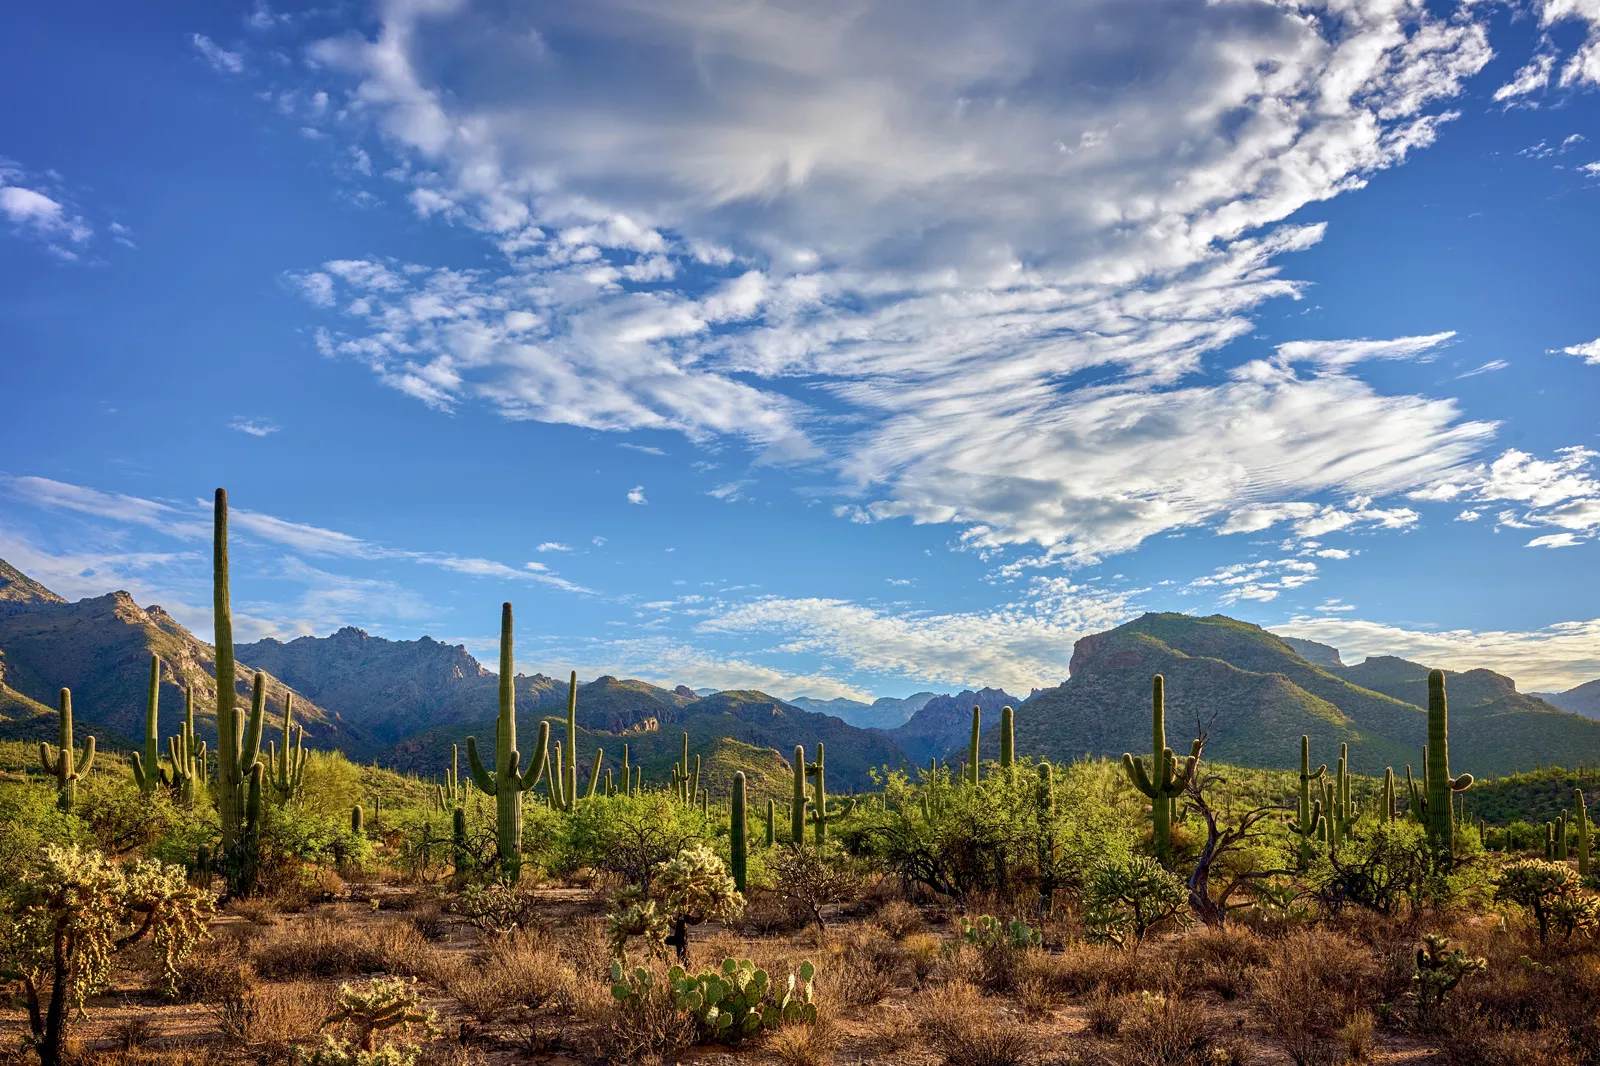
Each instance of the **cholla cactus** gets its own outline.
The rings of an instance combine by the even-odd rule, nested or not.
[[[680,959],[687,959],[687,926],[715,919],[736,917],[743,909],[744,901],[722,861],[705,843],[696,841],[688,845],[674,858],[657,865],[651,884],[651,896],[659,902],[671,926],[671,933],[664,942],[676,948]]]
[[[1541,943],[1546,940],[1553,909],[1559,901],[1576,896],[1581,882],[1576,872],[1564,863],[1526,859],[1509,863],[1502,869],[1496,887],[1494,899],[1516,903],[1531,911],[1537,924]]]
[[[20,981],[29,1006],[29,1021],[34,1045],[44,1066],[59,1064],[65,1028],[89,997],[106,986],[114,953],[150,935],[170,991],[178,964],[206,934],[207,921],[215,906],[211,893],[189,886],[185,869],[152,860],[121,866],[96,850],[50,845],[14,889],[12,909],[0,917],[0,978]]]
[[[1444,999],[1464,978],[1488,968],[1484,958],[1468,956],[1462,949],[1448,950],[1449,940],[1444,935],[1430,934],[1423,937],[1423,946],[1416,952],[1416,970],[1412,979],[1412,991],[1419,1023],[1425,1026],[1430,1025]]]
[[[354,1038],[326,1037],[322,1046],[312,1053],[298,1051],[297,1059],[308,1066],[407,1066],[415,1062],[420,1049],[412,1045],[410,1038],[415,1029],[425,1041],[439,1035],[435,1011],[423,1010],[414,980],[395,977],[376,977],[359,986],[341,984],[337,1009],[322,1022],[322,1027],[341,1026]]]

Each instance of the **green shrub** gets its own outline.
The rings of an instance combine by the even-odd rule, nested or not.
[[[1531,911],[1535,919],[1541,944],[1547,939],[1553,909],[1559,901],[1577,896],[1581,883],[1575,870],[1563,863],[1526,859],[1507,864],[1501,871],[1496,883],[1495,899],[1519,904]]]
[[[1182,880],[1148,856],[1135,855],[1124,859],[1102,861],[1092,868],[1083,892],[1083,923],[1091,939],[1121,946],[1142,941],[1151,928],[1165,921],[1177,919],[1189,899]]]

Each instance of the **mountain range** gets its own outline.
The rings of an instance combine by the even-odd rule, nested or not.
[[[1146,751],[1149,745],[1150,675],[1166,676],[1168,744],[1183,750],[1199,723],[1209,728],[1209,755],[1254,766],[1296,766],[1300,734],[1312,736],[1316,761],[1332,761],[1341,742],[1350,746],[1353,769],[1370,773],[1418,762],[1426,728],[1426,665],[1379,656],[1348,666],[1331,645],[1285,638],[1225,616],[1148,615],[1076,642],[1068,681],[1022,700],[996,687],[864,702],[664,686],[607,675],[577,685],[578,756],[586,768],[597,747],[615,768],[624,746],[652,780],[664,780],[687,732],[712,787],[742,768],[758,794],[784,794],[793,746],[825,742],[831,782],[839,790],[867,788],[875,766],[925,766],[929,758],[965,761],[973,706],[980,707],[985,757],[995,756],[1000,707],[1015,707],[1017,751],[1056,759]],[[186,687],[193,687],[201,733],[214,737],[214,656],[211,649],[158,606],[141,607],[124,591],[70,603],[0,560],[0,738],[54,739],[56,690],[70,686],[80,730],[92,728],[104,747],[125,747],[141,733],[150,654],[162,659],[163,733],[176,730]],[[310,744],[432,776],[448,764],[452,746],[471,734],[491,743],[498,678],[463,647],[431,639],[391,640],[348,626],[328,636],[237,644],[242,697],[257,669],[265,674],[271,725],[291,690]],[[1511,678],[1484,669],[1449,673],[1452,763],[1482,776],[1545,764],[1600,760],[1600,719],[1600,698],[1600,680],[1560,694],[1520,694]],[[519,729],[528,736],[546,716],[563,726],[569,679],[536,672],[515,677]]]

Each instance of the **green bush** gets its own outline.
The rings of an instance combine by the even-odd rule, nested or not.
[[[1188,894],[1182,880],[1148,856],[1137,855],[1126,858],[1102,861],[1092,867],[1083,891],[1083,923],[1091,939],[1120,946],[1141,941],[1153,927],[1165,921],[1183,919],[1182,910],[1187,906]]]

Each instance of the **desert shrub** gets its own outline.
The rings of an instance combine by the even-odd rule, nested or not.
[[[825,1018],[814,1023],[790,1026],[780,1030],[770,1040],[769,1049],[776,1058],[786,1066],[826,1066],[833,1061],[838,1041],[837,1033],[831,1022]]]
[[[95,850],[50,845],[14,885],[7,886],[0,901],[0,978],[21,982],[33,1039],[43,1066],[57,1066],[68,1017],[81,1011],[84,1001],[108,983],[113,954],[148,935],[155,949],[164,988],[170,994],[175,991],[179,967],[194,946],[207,936],[207,921],[215,906],[212,894],[189,886],[185,870],[152,859],[122,866]]]
[[[1211,1066],[1220,1061],[1227,1061],[1227,1051],[1219,1046],[1217,1026],[1205,1005],[1180,993],[1167,994],[1141,993],[1132,1000],[1120,1028],[1120,1040],[1128,1066]]]
[[[549,1008],[570,1010],[574,1004],[577,975],[552,942],[544,937],[514,936],[495,942],[472,963],[454,968],[445,979],[446,987],[478,1021],[489,1022],[511,1006],[520,1006],[534,1010]]]
[[[88,827],[93,846],[110,855],[121,856],[137,850],[146,851],[160,839],[179,830],[189,819],[187,812],[180,809],[164,789],[148,794],[141,791],[131,778],[118,775],[101,775],[92,778],[93,786],[82,790],[72,813]]]
[[[325,977],[386,973],[407,976],[429,976],[438,965],[438,950],[428,944],[409,922],[384,920],[365,925],[319,917],[290,926],[282,925],[273,928],[252,946],[252,960],[258,974],[264,978]]]
[[[172,997],[180,1003],[214,1003],[226,997],[240,997],[248,993],[256,984],[254,969],[242,953],[238,941],[232,937],[216,937],[206,950],[191,952],[177,965]]]
[[[1091,939],[1118,945],[1140,942],[1151,929],[1164,922],[1181,919],[1188,900],[1187,891],[1180,879],[1150,857],[1134,855],[1123,859],[1102,860],[1092,867],[1083,890],[1084,926]]]
[[[1433,1023],[1446,998],[1464,978],[1483,970],[1488,966],[1485,959],[1471,956],[1461,949],[1450,949],[1448,938],[1434,933],[1423,937],[1424,944],[1417,950],[1412,986],[1412,997],[1419,1025],[1426,1027]]]
[[[596,1057],[606,1062],[624,1063],[676,1053],[693,1045],[697,1035],[697,1022],[693,1016],[679,1009],[673,1001],[672,991],[665,981],[657,981],[641,968],[630,977],[623,975],[630,983],[628,994],[618,998],[614,991],[601,1002],[589,1003],[591,1046]]]
[[[902,957],[914,982],[920,985],[926,981],[938,962],[942,947],[942,942],[937,936],[930,933],[916,933],[907,936],[901,943]]]
[[[904,954],[897,943],[876,929],[858,931],[841,942],[839,956],[829,964],[827,975],[827,985],[842,1003],[850,1007],[868,1006],[881,1002],[891,993],[906,970]]]
[[[1097,1036],[1106,1037],[1118,1035],[1129,1012],[1129,999],[1106,990],[1100,990],[1093,994],[1086,1005],[1085,1016],[1087,1028]]]
[[[15,885],[35,863],[46,845],[68,846],[89,844],[88,828],[75,816],[57,809],[54,790],[14,783],[0,783],[0,885]]]
[[[209,1002],[220,1032],[231,1040],[270,1050],[281,1050],[299,1042],[314,1039],[334,1004],[333,990],[324,985],[302,982],[255,984],[215,996]]]
[[[1398,820],[1388,823],[1379,822],[1367,827],[1365,832],[1334,851],[1321,853],[1311,872],[1317,898],[1330,911],[1337,912],[1349,904],[1387,915],[1393,914],[1403,901],[1418,906],[1425,899],[1438,896],[1441,891],[1422,827],[1411,820]]]
[[[1196,984],[1219,995],[1223,1000],[1231,1001],[1250,990],[1254,970],[1267,965],[1269,958],[1267,947],[1249,928],[1233,925],[1198,929],[1184,939],[1182,954]]]
[[[692,841],[706,837],[706,827],[697,807],[681,805],[662,791],[649,791],[631,796],[596,797],[577,805],[574,813],[564,816],[564,837],[558,865],[563,871],[585,867],[617,875],[640,892],[648,893],[656,870],[679,855]]]
[[[1578,896],[1580,885],[1577,873],[1564,863],[1527,859],[1512,862],[1502,868],[1496,882],[1495,899],[1515,903],[1529,910],[1534,917],[1541,943],[1547,939],[1553,909],[1562,901]]]
[[[1319,930],[1304,930],[1291,935],[1273,947],[1271,962],[1256,975],[1255,1003],[1275,1041],[1297,1066],[1329,1066],[1339,1060],[1339,1032],[1361,1011],[1367,1009],[1376,968],[1370,956],[1343,937]]]
[[[746,904],[738,919],[738,929],[747,935],[762,936],[775,933],[792,933],[809,925],[813,919],[804,907],[772,890],[752,888],[746,897]]]
[[[974,986],[957,980],[931,991],[917,1004],[917,1018],[922,1036],[947,1066],[1018,1066],[1032,1060],[1030,1036],[1025,1028],[999,1021],[993,1008],[986,1004]]]
[[[890,936],[898,940],[922,930],[926,925],[920,910],[915,906],[902,898],[892,898],[879,906],[873,914],[872,922]]]
[[[771,868],[776,880],[776,892],[793,906],[807,914],[820,931],[824,928],[823,910],[828,905],[842,902],[850,898],[858,887],[858,879],[841,868],[818,848],[801,844],[783,847],[771,862]]]
[[[468,885],[452,903],[452,909],[485,934],[496,937],[503,936],[515,931],[538,931],[541,927],[537,897],[529,890],[498,883],[484,885]]]

